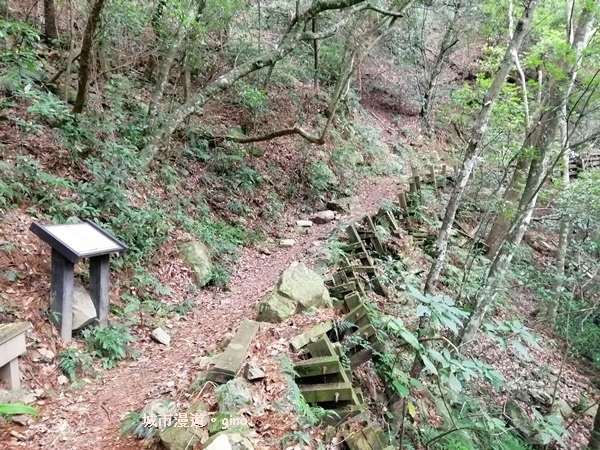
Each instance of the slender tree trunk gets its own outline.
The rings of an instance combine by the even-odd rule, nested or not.
[[[516,26],[515,32],[505,53],[503,60],[491,86],[486,93],[480,113],[476,121],[475,127],[468,144],[460,171],[448,203],[442,225],[438,235],[436,246],[436,257],[428,275],[425,285],[425,293],[432,293],[442,270],[447,252],[449,237],[458,207],[475,164],[476,160],[480,153],[482,142],[485,136],[492,111],[493,105],[499,95],[505,80],[513,64],[513,53],[520,48],[524,37],[528,32],[533,15],[539,4],[539,0],[530,0]]]
[[[486,243],[489,248],[487,256],[491,261],[496,255],[499,248],[507,234],[510,227],[510,208],[514,209],[521,195],[531,162],[531,158],[523,154],[517,161],[512,177],[508,186],[504,193],[502,202],[501,211],[496,217],[492,225],[489,233],[486,239]]]
[[[187,35],[189,30],[189,26],[202,11],[206,2],[201,2],[200,9],[193,8],[193,4],[189,3],[189,8],[186,16],[179,25],[177,30],[166,51],[158,68],[157,78],[154,90],[148,108],[148,118],[152,121],[154,112],[164,93],[171,69]]]
[[[54,0],[44,0],[44,37],[48,45],[52,45],[53,41],[57,40],[59,39],[58,30],[56,22],[56,14]]]
[[[588,450],[600,450],[600,407],[598,407],[593,425],[593,427],[588,445]]]
[[[551,158],[551,151],[565,114],[567,104],[576,79],[578,70],[581,66],[581,56],[593,33],[595,4],[588,4],[582,12],[573,40],[571,47],[577,62],[571,67],[562,67],[567,76],[557,80],[550,86],[547,105],[543,110],[540,120],[539,146],[531,165],[527,181],[518,208],[519,213],[513,222],[508,237],[499,250],[490,267],[485,285],[478,298],[477,305],[462,333],[461,344],[468,344],[473,340],[487,312],[492,305],[501,287],[515,251],[521,240],[529,224],[538,193],[548,173],[548,164]],[[565,151],[564,145],[560,145],[561,150]]]
[[[73,114],[78,114],[82,113],[86,101],[88,86],[88,82],[91,71],[91,64],[93,52],[94,35],[99,22],[101,13],[105,4],[105,0],[97,0],[93,3],[92,9],[84,30],[82,45],[79,61],[78,88],[77,94],[73,110]]]
[[[567,248],[568,250],[571,218],[567,213],[561,217],[559,231],[559,240],[556,257],[556,271],[551,294],[547,305],[543,305],[541,315],[551,326],[555,326],[556,316],[562,291],[563,292]],[[562,160],[562,173],[563,189],[567,189],[570,181],[569,168],[569,143],[567,125],[565,118],[567,117],[567,109],[565,104],[562,113],[563,118],[561,122],[562,147],[563,151]]]
[[[446,28],[438,53],[432,66],[427,81],[427,85],[424,91],[420,115],[427,130],[431,132],[432,126],[430,118],[432,105],[434,100],[438,82],[441,73],[445,62],[450,55],[458,40],[456,37],[456,26],[462,12],[462,1],[458,0],[455,4],[451,12],[449,19],[449,23]]]

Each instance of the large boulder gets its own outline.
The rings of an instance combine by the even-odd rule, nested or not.
[[[275,322],[280,322],[295,314],[297,306],[292,300],[279,294],[278,292],[274,292],[267,294],[259,304],[258,309],[258,321],[277,323]]]
[[[220,412],[227,412],[235,414],[243,409],[251,408],[253,404],[253,395],[248,382],[242,378],[234,378],[223,385],[217,390],[218,406]]]
[[[274,292],[267,294],[258,305],[258,320],[270,322],[280,322],[298,312],[314,308],[331,307],[331,299],[328,291],[321,277],[302,263],[294,262],[282,273]]]
[[[178,248],[184,260],[194,272],[197,286],[202,287],[209,283],[212,277],[213,266],[210,251],[206,245],[198,240],[185,243],[179,244]]]
[[[297,306],[297,312],[312,308],[318,308],[331,307],[331,301],[328,290],[320,276],[300,262],[293,262],[283,273],[278,283],[277,290],[279,294],[292,300]]]
[[[253,444],[239,433],[234,433],[222,432],[217,434],[205,444],[204,450],[254,450]]]
[[[197,401],[190,406],[187,411],[185,416],[189,421],[195,423],[187,423],[180,426],[175,425],[165,429],[160,434],[161,442],[166,450],[187,450],[193,448],[195,444],[201,441],[209,435],[206,427],[210,421],[208,414],[204,412],[209,408],[203,401]],[[197,423],[192,418],[199,413],[205,420]]]
[[[97,316],[96,309],[89,293],[81,284],[75,283],[73,290],[73,315],[72,330],[78,330],[94,322]]]

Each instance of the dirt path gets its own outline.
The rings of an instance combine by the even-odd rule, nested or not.
[[[325,240],[329,231],[339,226],[339,222],[311,227],[307,235],[295,235],[292,227],[288,234],[296,240],[296,245],[290,248],[276,248],[270,256],[261,255],[255,248],[247,248],[235,267],[228,293],[205,289],[198,294],[196,308],[178,321],[172,323],[169,332],[172,338],[170,347],[165,347],[150,340],[148,336],[142,336],[135,346],[140,352],[140,358],[126,361],[116,368],[103,372],[99,378],[90,380],[83,388],[72,390],[64,389],[56,393],[56,397],[44,399],[39,407],[44,418],[25,429],[17,425],[9,425],[0,434],[3,443],[0,448],[52,448],[89,450],[102,448],[121,449],[144,448],[143,442],[129,437],[120,438],[118,429],[127,413],[140,410],[148,401],[157,398],[169,398],[180,399],[186,396],[186,390],[199,369],[194,360],[212,351],[227,331],[235,331],[243,318],[254,318],[256,304],[275,284],[282,271],[294,260],[303,260],[311,266],[311,257],[306,253],[316,240]],[[376,212],[383,199],[393,199],[397,193],[396,180],[389,178],[378,178],[364,182],[360,189],[361,209],[352,216],[342,216],[341,223]],[[7,434],[11,429],[26,436],[27,441],[21,441]],[[286,219],[290,222],[303,217],[291,216]],[[61,375],[57,367],[55,376]]]

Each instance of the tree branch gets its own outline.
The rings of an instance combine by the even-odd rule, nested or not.
[[[266,141],[277,138],[297,134],[311,143],[321,145],[325,143],[325,136],[314,137],[300,127],[295,125],[292,127],[286,128],[270,132],[262,135],[250,137],[234,136],[226,135],[209,137],[214,140],[228,141],[245,144]]]

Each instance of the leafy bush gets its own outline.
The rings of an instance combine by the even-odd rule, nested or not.
[[[112,324],[102,328],[92,327],[84,330],[83,334],[86,340],[86,346],[93,356],[101,358],[104,369],[109,369],[116,366],[120,360],[124,359],[128,356],[134,356],[135,354],[129,344],[137,340],[131,333],[130,329],[127,325],[121,324],[116,325]]]
[[[63,372],[71,381],[76,381],[77,373],[86,374],[90,369],[92,362],[90,355],[77,349],[71,348],[61,350],[58,354],[59,362],[59,366]]]

